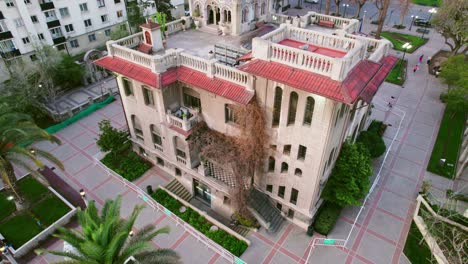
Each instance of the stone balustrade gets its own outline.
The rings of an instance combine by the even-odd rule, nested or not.
[[[167,110],[166,119],[167,117],[167,122],[172,125],[185,131],[189,131],[198,123],[199,119],[198,113],[190,111],[191,115],[190,119],[185,116],[182,118],[177,117],[176,115],[172,114],[171,110]]]
[[[292,39],[323,47],[329,48],[342,51],[348,51],[354,48],[357,42],[352,39],[324,33],[305,29],[296,27],[288,26],[286,32],[287,30],[287,37]]]
[[[114,43],[120,46],[122,46],[132,48],[138,46],[138,44],[144,40],[143,33],[141,32],[134,34],[123,38],[116,41],[114,41]]]
[[[179,31],[182,31],[183,29],[183,25],[182,23],[183,19],[177,19],[179,20],[175,20],[166,24],[166,34],[169,35]]]
[[[214,66],[214,76],[237,84],[245,86],[248,85],[248,81],[249,77],[247,73],[239,70],[235,68],[224,65],[219,63],[215,63]]]
[[[211,64],[210,60],[209,60],[199,57],[185,53],[180,53],[179,58],[178,56],[180,65],[185,66],[192,69],[208,74],[211,73],[210,64]]]

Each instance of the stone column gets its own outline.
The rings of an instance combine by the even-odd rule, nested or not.
[[[233,3],[231,7],[231,34],[234,35],[240,35],[241,33],[241,3]]]

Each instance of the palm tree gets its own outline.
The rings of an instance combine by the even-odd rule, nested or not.
[[[105,264],[122,264],[131,257],[135,258],[139,263],[177,264],[180,263],[180,258],[177,253],[170,249],[157,249],[151,244],[151,240],[155,237],[160,234],[169,232],[169,227],[158,229],[152,224],[147,225],[134,234],[132,230],[135,221],[144,206],[139,205],[135,206],[132,213],[127,220],[120,218],[121,196],[119,195],[116,200],[107,200],[104,205],[100,215],[97,210],[94,201],[90,201],[88,206],[84,212],[78,208],[77,217],[83,231],[69,230],[62,227],[58,227],[58,234],[53,235],[68,243],[74,248],[73,252],[36,250],[36,254],[42,254],[46,252],[59,256],[63,256],[72,260],[61,262],[72,264],[76,263]]]
[[[62,169],[64,168],[60,160],[48,152],[35,148],[29,147],[30,144],[42,141],[49,141],[60,145],[60,140],[45,131],[34,124],[32,120],[28,115],[17,113],[2,113],[0,116],[0,172],[1,180],[6,189],[11,189],[21,203],[22,198],[16,191],[14,187],[17,180],[14,171],[13,164],[24,169],[34,176],[40,175],[32,165],[28,164],[32,161],[39,169],[45,166],[39,158],[45,159],[53,163]]]

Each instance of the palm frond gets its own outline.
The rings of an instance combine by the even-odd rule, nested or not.
[[[144,252],[134,256],[140,263],[151,264],[181,264],[182,262],[180,256],[174,251],[170,249],[159,249],[154,251]]]
[[[37,149],[35,148],[34,150],[36,155],[45,159],[51,162],[57,166],[62,170],[64,170],[64,166],[62,162],[56,157],[50,153],[42,150],[41,149]]]

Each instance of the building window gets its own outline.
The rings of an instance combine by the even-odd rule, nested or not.
[[[138,118],[134,115],[131,116],[131,117],[133,128],[134,133],[137,138],[141,140],[144,140],[142,128]]]
[[[295,171],[295,175],[300,177],[301,175],[302,177],[302,170],[298,168],[296,168]]]
[[[266,5],[267,4],[263,3],[261,5],[261,15],[265,15],[265,11]]]
[[[97,0],[98,7],[100,8],[101,7],[105,7],[105,0]]]
[[[236,119],[235,111],[233,105],[227,104],[225,104],[225,121],[226,123],[231,122],[236,123],[237,120]]]
[[[266,191],[268,191],[268,192],[272,193],[273,187],[273,185],[267,185],[266,187]]]
[[[223,204],[228,205],[230,204],[230,198],[226,196],[224,196],[223,200]]]
[[[88,36],[89,42],[93,42],[96,41],[96,37],[95,34],[91,34],[89,35]]]
[[[124,11],[120,10],[116,12],[117,16],[117,18],[119,18],[123,17],[123,12]]]
[[[274,102],[273,111],[273,117],[272,124],[274,127],[279,125],[281,111],[282,95],[282,90],[280,87],[276,87],[275,90]]]
[[[175,167],[175,175],[177,176],[181,176],[182,174],[181,170],[179,168]]]
[[[281,167],[281,173],[287,173],[288,171],[288,164],[286,162],[282,162]]]
[[[183,142],[180,138],[176,136],[174,139],[175,148],[176,152],[176,156],[183,159],[186,159],[185,146]]]
[[[105,35],[106,36],[110,36],[111,33],[111,29],[107,29],[104,31]]]
[[[290,155],[291,149],[291,145],[284,145],[283,150],[283,154],[286,155]]]
[[[288,116],[287,125],[292,125],[295,123],[297,107],[298,99],[298,95],[296,92],[292,92],[290,95],[289,105]]]
[[[274,172],[275,168],[275,160],[274,158],[270,156],[269,158],[268,167],[268,171],[270,172]]]
[[[288,209],[288,212],[287,217],[293,219],[294,217],[294,211],[292,209]]]
[[[6,6],[9,7],[14,7],[15,5],[13,0],[5,0]]]
[[[62,37],[63,35],[60,27],[56,27],[58,28],[54,28],[50,30],[51,33],[53,38],[55,38]]]
[[[35,15],[31,16],[31,19],[33,23],[38,23],[39,22],[37,17],[38,16]]]
[[[315,101],[313,97],[309,96],[306,100],[306,104],[305,108],[303,124],[304,125],[310,126],[312,122],[313,113],[314,111]]]
[[[164,167],[164,160],[159,157],[156,157],[157,164],[163,167]]]
[[[277,209],[281,211],[282,209],[282,204],[281,203],[277,203],[276,206]]]
[[[91,19],[88,19],[84,20],[84,23],[85,27],[89,27],[92,26],[92,22]]]
[[[87,3],[83,3],[79,5],[81,12],[87,12],[88,10]]]
[[[244,8],[242,11],[242,23],[248,22],[248,13],[249,13],[247,8]]]
[[[329,158],[327,164],[327,166],[331,166],[331,162],[332,163],[335,150],[335,149],[334,147],[330,153]]]
[[[142,86],[142,87],[144,98],[145,105],[155,106],[154,105],[154,99],[153,94],[149,87],[145,86]]]
[[[160,135],[160,133],[156,126],[152,124],[150,127],[150,129],[152,137],[153,144],[154,144],[160,147],[162,146],[162,139]]]
[[[20,27],[24,26],[24,23],[22,19],[20,18],[18,18],[14,20],[14,21],[16,27]]]
[[[194,96],[185,93],[184,92],[183,97],[184,106],[189,107],[194,109],[198,109],[201,113],[201,104],[200,99]]]
[[[270,145],[270,149],[274,151],[278,150],[277,149],[277,145]]]
[[[30,55],[31,62],[32,61],[36,61],[37,59],[37,58],[36,54],[34,54]]]
[[[74,30],[73,24],[67,24],[69,25],[65,25],[65,29],[67,33],[75,31]]]
[[[108,15],[101,15],[101,19],[103,23],[107,22],[108,20]]]
[[[26,38],[22,38],[23,43],[25,44],[29,44],[30,42],[29,37],[24,37]]]
[[[299,145],[298,153],[297,158],[297,159],[302,160],[304,160],[306,155],[307,149],[305,146]]]
[[[282,198],[284,198],[285,190],[285,186],[279,186],[278,192],[278,196]]]
[[[70,42],[70,46],[73,48],[78,48],[79,47],[79,43],[78,40],[74,39],[76,40],[71,40]]]
[[[67,17],[70,15],[69,12],[68,8],[66,7],[62,8],[61,9],[60,7],[59,12],[62,18]]]
[[[121,2],[121,0],[114,0],[114,4],[115,2],[116,4]]]
[[[140,147],[139,148],[139,153],[144,156],[147,157],[148,156],[144,148]]]
[[[29,0],[24,0],[24,3],[27,4],[31,4],[31,1]]]
[[[297,190],[293,188],[292,187],[290,199],[290,203],[291,203],[295,205],[297,204],[298,194],[298,190]]]
[[[38,36],[39,40],[44,40],[44,36],[43,33],[39,33]]]
[[[343,104],[340,110],[339,118],[341,119],[343,116],[345,112],[346,108],[347,107]]]
[[[133,87],[132,83],[129,79],[123,78],[122,81],[125,95],[128,96],[133,96]]]

